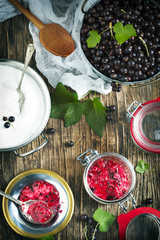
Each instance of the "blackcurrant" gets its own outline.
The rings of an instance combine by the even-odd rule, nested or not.
[[[142,206],[141,205],[137,205],[136,208],[141,208]]]
[[[112,87],[112,91],[116,92],[120,92],[121,90],[122,89],[117,86],[114,87]]]
[[[67,147],[71,147],[75,144],[74,143],[73,141],[69,141],[65,143],[65,146]]]
[[[3,121],[7,121],[8,120],[6,116],[3,116]]]
[[[116,82],[114,81],[112,81],[111,84],[112,87],[116,86]]]
[[[14,116],[10,116],[8,120],[10,121],[8,122],[14,122],[15,121],[15,117]]]
[[[152,204],[153,203],[153,199],[151,198],[147,198],[145,202],[147,204]]]
[[[88,215],[84,214],[80,216],[80,219],[85,222],[88,221]]]
[[[94,235],[95,236],[89,235],[88,238],[88,240],[96,240],[96,236]]]
[[[5,128],[9,128],[10,127],[10,123],[9,122],[5,122],[4,125]]]
[[[113,105],[112,105],[108,107],[108,109],[110,112],[114,112],[116,109],[117,108]]]
[[[96,225],[96,222],[92,217],[88,219],[88,224],[91,225]]]
[[[106,116],[106,120],[112,120],[112,115],[109,114]]]
[[[55,133],[55,129],[53,128],[49,128],[46,130],[47,134],[54,134]]]
[[[94,227],[92,227],[91,231],[92,235],[94,232],[96,234],[98,231],[98,229]]]

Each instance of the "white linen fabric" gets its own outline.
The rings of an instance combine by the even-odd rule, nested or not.
[[[20,2],[26,7],[45,24],[53,22],[59,24],[63,27],[70,33],[73,38],[75,42],[76,47],[74,52],[67,57],[56,56],[45,49],[40,42],[39,37],[39,30],[31,23],[29,23],[29,29],[31,34],[33,38],[33,42],[36,50],[36,62],[38,68],[48,80],[51,85],[55,88],[59,81],[65,85],[70,87],[77,92],[79,98],[83,97],[87,92],[91,90],[96,91],[103,94],[108,94],[111,90],[110,84],[106,82],[97,75],[86,61],[84,54],[81,48],[80,39],[80,27],[81,29],[84,14],[82,13],[81,8],[84,0],[24,0]],[[21,13],[7,0],[0,0],[0,22],[12,17]],[[85,11],[90,6],[98,0],[88,0],[88,1],[85,7]]]

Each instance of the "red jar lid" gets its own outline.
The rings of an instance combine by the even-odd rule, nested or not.
[[[126,240],[126,231],[129,224],[134,218],[141,215],[142,214],[154,215],[155,216],[159,218],[160,218],[160,211],[157,210],[153,208],[147,207],[142,207],[134,209],[127,213],[119,215],[117,219],[117,220],[119,227],[119,239],[122,240]],[[142,238],[145,239],[147,238]]]
[[[132,137],[135,143],[141,148],[146,151],[154,153],[160,153],[160,96],[158,99],[146,102],[143,104],[139,104],[137,108],[135,110],[131,117],[130,125],[130,129]]]

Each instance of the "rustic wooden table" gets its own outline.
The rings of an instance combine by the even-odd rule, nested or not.
[[[149,206],[160,210],[160,190],[159,186],[160,182],[160,156],[155,154],[147,153],[135,146],[130,135],[129,125],[126,121],[126,110],[131,103],[135,100],[143,103],[149,100],[153,100],[160,96],[160,81],[141,87],[133,88],[129,86],[123,86],[121,93],[112,92],[108,95],[101,95],[97,94],[104,105],[115,105],[117,109],[113,114],[113,120],[107,122],[105,131],[102,138],[99,138],[89,127],[83,117],[78,123],[67,128],[64,127],[63,121],[55,119],[49,119],[48,123],[45,130],[50,127],[55,127],[55,134],[51,135],[47,135],[49,142],[44,148],[32,155],[22,158],[18,157],[12,152],[0,152],[0,189],[4,190],[10,181],[17,175],[27,170],[38,168],[48,169],[57,173],[67,181],[73,191],[75,202],[74,214],[70,222],[66,228],[56,236],[56,240],[77,240],[84,239],[84,227],[80,220],[80,214],[87,213],[90,217],[95,210],[99,207],[117,216],[121,213],[118,205],[100,205],[89,197],[84,188],[82,179],[84,168],[75,158],[89,148],[97,149],[100,154],[108,151],[118,153],[126,157],[135,167],[138,160],[142,159],[149,163],[150,169],[155,169],[155,171],[142,174],[136,174],[136,185],[133,192],[138,205],[143,205],[142,201],[147,198],[153,198],[153,203]],[[27,43],[32,43],[32,38],[29,32],[28,27],[29,22],[24,16],[19,15],[0,24],[0,58],[16,60],[24,62]],[[8,225],[4,217],[2,210],[2,204],[0,204],[0,240],[22,240],[26,238],[16,234]],[[118,240],[118,224],[115,222],[107,233],[99,233],[97,239],[102,240],[106,239],[111,240]],[[38,145],[41,139],[37,139],[32,143],[25,147],[23,151],[29,150]],[[70,148],[65,148],[65,142],[71,140],[75,142],[80,139],[78,144]],[[34,56],[29,65],[38,72]],[[53,89],[42,75],[51,93]],[[128,210],[132,209],[131,203],[128,203]]]

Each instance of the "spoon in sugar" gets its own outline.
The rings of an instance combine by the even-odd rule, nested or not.
[[[32,56],[34,52],[34,45],[32,44],[28,44],[26,54],[24,66],[22,72],[21,78],[18,85],[17,89],[16,89],[19,95],[19,101],[18,99],[19,107],[20,113],[21,111],[25,100],[25,96],[21,89],[22,81],[28,65]]]
[[[46,224],[50,222],[55,215],[52,210],[45,202],[36,200],[29,200],[25,202],[23,202],[19,200],[14,198],[10,195],[5,193],[1,190],[0,191],[0,196],[1,194],[4,198],[5,197],[16,204],[19,205],[19,209],[23,217],[28,221],[35,224]]]

